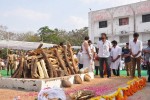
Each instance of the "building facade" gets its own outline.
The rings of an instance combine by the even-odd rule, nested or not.
[[[93,11],[89,12],[89,36],[92,41],[96,44],[98,42],[99,38],[101,35],[101,33],[105,33],[108,35],[108,39],[111,40],[117,40],[120,44],[120,45],[125,43],[128,42],[133,39],[133,34],[134,32],[138,32],[140,34],[139,39],[143,41],[143,43],[147,42],[148,39],[150,39],[150,1],[144,1],[140,2],[122,6],[111,8],[101,10]]]

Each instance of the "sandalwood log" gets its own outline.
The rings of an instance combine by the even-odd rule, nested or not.
[[[59,65],[53,65],[54,68],[59,68]]]
[[[43,57],[43,55],[34,55],[32,56],[26,57],[26,60],[30,60],[34,57],[35,58],[36,57],[38,59],[42,59]],[[47,57],[50,58],[55,58],[55,56],[48,54],[47,53]]]
[[[40,61],[42,69],[43,69],[44,75],[45,78],[49,78],[46,67],[45,63],[43,59],[40,60]]]
[[[48,59],[51,61],[52,65],[57,64],[58,64],[58,61],[56,59],[50,58]]]
[[[71,75],[71,72],[69,68],[67,68],[68,74]]]
[[[65,74],[64,70],[57,70],[58,77],[61,77],[65,75]]]
[[[70,58],[72,62],[73,68],[76,74],[77,74],[79,70],[77,68],[76,63],[75,65],[74,54],[70,44],[66,45],[68,46],[68,52],[69,52],[71,57]]]
[[[44,75],[43,70],[41,66],[40,62],[36,62],[36,64],[38,68],[39,75],[40,77],[38,78],[42,78],[40,79],[44,78]]]
[[[53,66],[49,60],[45,52],[43,51],[42,50],[42,54],[46,64],[48,70],[48,74],[50,78],[57,77],[57,73],[55,69],[54,70]],[[53,75],[53,73],[54,73],[54,74]]]
[[[37,78],[35,79],[39,78],[39,75],[37,73],[37,67],[38,67],[36,63],[37,63],[37,59],[36,58],[32,58],[31,67],[31,78]]]
[[[67,69],[65,65],[58,52],[56,48],[54,51],[58,60],[58,61],[60,64],[61,69],[64,70],[66,76],[67,74],[68,76],[68,72]]]
[[[66,64],[66,65],[69,69],[71,73],[71,74],[75,74],[75,73],[72,67],[69,62],[69,60],[67,54],[67,48],[68,47],[64,46],[64,56]]]
[[[16,78],[21,78],[21,77],[23,73],[23,69],[24,59],[25,58],[21,57],[20,64],[20,66],[18,74],[17,73]]]
[[[44,49],[38,48],[40,49],[37,49],[30,51],[28,55],[30,56],[34,55],[38,55],[42,53],[40,52]]]
[[[14,73],[13,72],[12,78],[16,78],[16,76],[19,72],[20,65],[20,61],[19,60],[19,64],[17,68]]]
[[[30,59],[34,58],[40,59],[44,56],[40,55],[36,55],[38,56],[34,55],[32,56],[26,57],[26,60],[32,60]]]
[[[27,74],[28,68],[27,60],[24,60],[23,71],[23,77],[26,78],[27,78]]]
[[[42,48],[43,44],[42,43],[38,46],[37,50],[38,49]]]

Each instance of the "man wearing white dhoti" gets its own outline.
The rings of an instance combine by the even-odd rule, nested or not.
[[[95,64],[94,63],[96,51],[96,49],[92,43],[91,39],[90,41],[89,39],[88,43],[90,47],[92,55],[91,64],[93,70],[95,66]]]
[[[83,67],[84,69],[88,68],[88,71],[93,71],[91,60],[92,59],[92,55],[90,47],[88,43],[89,39],[88,35],[86,38],[85,36],[85,39],[83,43],[82,42],[82,46],[83,52],[82,50],[83,63]]]
[[[122,51],[121,47],[117,46],[117,41],[113,40],[115,41],[112,41],[112,44],[113,46],[111,50],[111,60],[112,60],[111,64],[111,68],[113,72],[113,73],[115,76],[119,76],[120,74],[120,69],[119,68],[121,60],[121,55]]]

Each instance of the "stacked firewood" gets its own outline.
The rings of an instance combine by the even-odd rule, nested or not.
[[[27,55],[22,56],[20,59],[18,67],[15,71],[13,75],[11,76],[14,78],[30,78],[39,79],[50,78],[66,76],[76,74],[79,72],[78,65],[78,63],[75,57],[74,58],[74,53],[72,49],[70,44],[66,45],[68,46],[55,46],[51,48],[47,49],[41,49],[42,45],[41,44],[38,48],[27,53]]]

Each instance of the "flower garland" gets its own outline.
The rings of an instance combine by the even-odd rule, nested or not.
[[[127,100],[128,97],[131,96],[139,90],[140,90],[144,87],[146,86],[146,78],[142,78],[140,79],[136,77],[137,78],[135,78],[132,80],[127,82],[128,87],[127,85],[127,87],[119,88],[118,89],[116,92],[110,95],[99,96],[94,98],[89,99],[91,100],[115,100],[113,99],[118,100]]]

